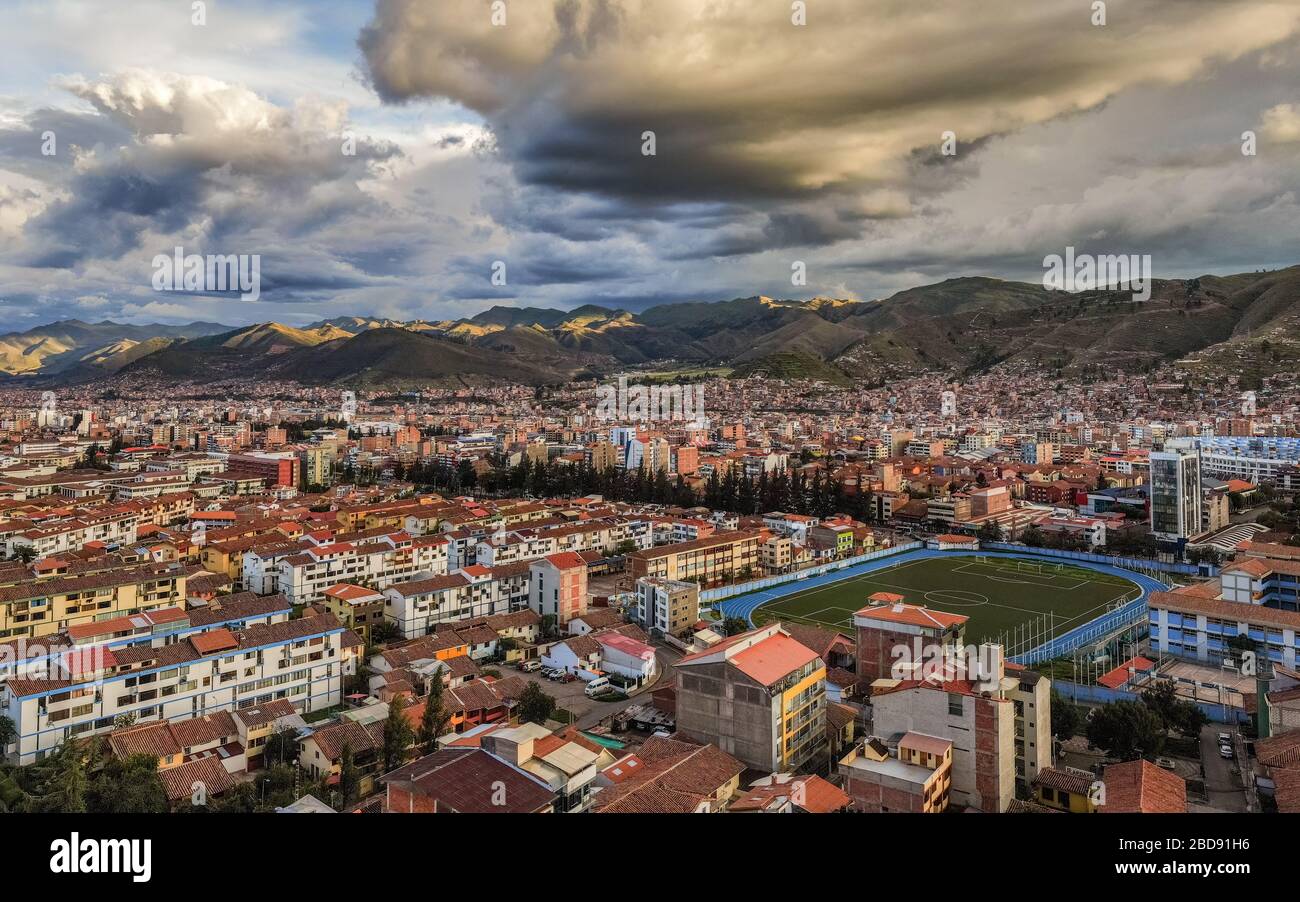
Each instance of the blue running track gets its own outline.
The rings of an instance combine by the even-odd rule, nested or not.
[[[1091,562],[1034,555],[1031,549],[1015,553],[984,550],[978,552],[920,549],[886,557],[753,593],[717,601],[715,606],[725,617],[740,617],[753,625],[752,615],[760,606],[793,594],[887,569],[899,564],[924,559],[949,556],[980,557],[1002,556],[1012,558],[1032,559],[1086,569],[1121,577],[1131,581],[1141,589],[1141,595],[1121,608],[1065,632],[1041,646],[1017,658],[1020,663],[1028,664],[1066,654],[1083,643],[1141,618],[1147,609],[1147,599],[1152,592],[1169,590],[1167,584],[1129,569]]]

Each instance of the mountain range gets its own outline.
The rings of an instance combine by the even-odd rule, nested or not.
[[[246,376],[358,387],[485,384],[503,381],[545,384],[654,364],[719,365],[780,378],[815,378],[844,383],[928,370],[960,376],[999,366],[1068,373],[1094,369],[1137,371],[1174,359],[1210,372],[1240,372],[1245,360],[1262,375],[1300,362],[1300,265],[1276,271],[1154,281],[1150,300],[1138,302],[1129,291],[1051,292],[1040,285],[969,276],[905,290],[883,300],[861,301],[818,297],[804,302],[757,296],[724,301],[665,304],[638,313],[592,305],[570,310],[497,306],[466,319],[401,321],[363,317],[339,317],[298,327],[269,322],[241,328],[196,322],[184,326],[92,324],[71,320],[0,336],[0,374],[37,383],[78,383],[129,373],[191,380]]]

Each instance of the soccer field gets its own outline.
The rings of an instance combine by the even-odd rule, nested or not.
[[[1123,578],[1075,566],[997,556],[982,557],[948,557],[911,560],[864,575],[794,593],[760,606],[751,616],[757,625],[775,620],[816,624],[851,634],[853,613],[869,604],[868,598],[879,591],[902,595],[905,602],[969,617],[965,638],[972,643],[992,639],[1051,613],[1034,631],[1044,640],[1086,623],[1123,602],[1136,597],[1140,587]]]

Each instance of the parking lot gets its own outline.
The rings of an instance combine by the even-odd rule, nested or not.
[[[504,670],[503,674],[517,675],[539,684],[544,692],[556,700],[557,708],[566,710],[573,715],[573,723],[579,727],[585,729],[639,701],[657,686],[670,684],[674,677],[672,664],[682,656],[679,651],[663,646],[656,646],[657,675],[654,681],[631,693],[627,700],[601,701],[590,699],[585,694],[586,683],[580,679],[565,683],[546,679],[540,672],[525,674],[513,669]]]

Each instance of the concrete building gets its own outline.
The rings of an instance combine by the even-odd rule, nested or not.
[[[636,580],[637,620],[647,631],[679,636],[691,629],[699,619],[699,589],[698,584],[650,577]]]
[[[1152,532],[1161,540],[1167,543],[1184,544],[1187,539],[1200,533],[1202,524],[1200,457],[1195,451],[1166,450],[1153,452],[1149,455],[1150,467],[1150,521]]]
[[[908,731],[894,749],[875,737],[869,737],[854,747],[838,764],[838,772],[844,781],[844,790],[853,799],[852,810],[874,813],[943,813],[948,807],[951,787],[953,743],[948,739]]]
[[[560,552],[530,563],[529,607],[541,616],[554,616],[558,624],[563,625],[587,611],[587,564],[580,555],[574,552]]]
[[[823,755],[826,742],[825,717],[825,664],[815,652],[798,642],[776,624],[731,637],[707,650],[686,656],[675,664],[677,733],[694,742],[711,743],[751,767],[769,772],[792,771]]]

